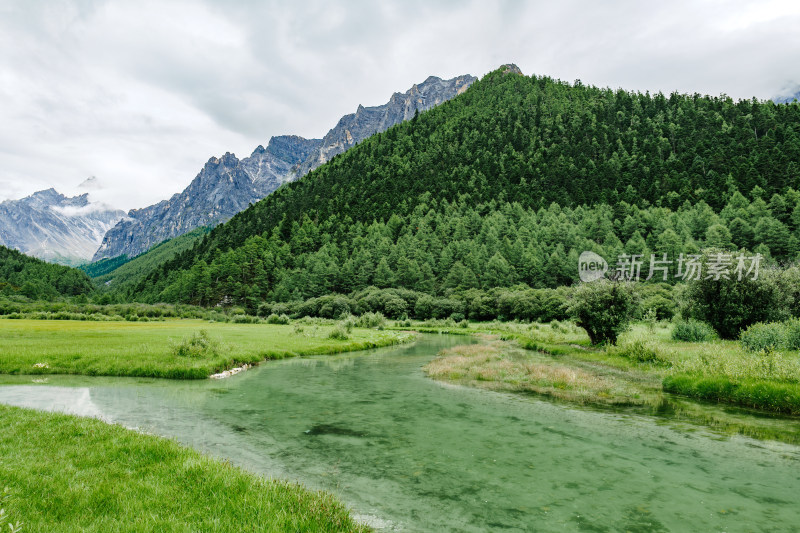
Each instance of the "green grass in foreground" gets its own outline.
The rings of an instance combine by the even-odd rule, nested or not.
[[[92,419],[0,406],[0,490],[8,485],[10,497],[3,505],[10,520],[23,523],[23,532],[119,532],[140,531],[177,532],[209,531],[222,532],[269,531],[367,531],[367,527],[354,523],[346,508],[328,494],[309,491],[295,484],[265,479],[183,447],[172,441],[139,433]]]
[[[301,332],[291,325],[212,323],[199,320],[172,320],[164,322],[100,322],[21,320],[0,320],[0,373],[15,374],[73,374],[198,379],[205,378],[214,373],[241,364],[301,355],[331,354],[391,345],[408,339],[411,334],[367,329],[353,329],[346,340],[328,338],[333,325],[304,325]],[[196,357],[181,356],[173,353],[174,346],[204,329],[219,349]]]

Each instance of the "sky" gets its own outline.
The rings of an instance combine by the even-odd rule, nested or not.
[[[243,158],[274,135],[293,134],[318,138],[359,105],[378,105],[431,75],[448,78],[464,74],[481,76],[505,63],[516,63],[524,72],[606,87],[666,93],[674,91],[766,99],[800,89],[800,2],[715,0],[659,2],[617,1],[438,1],[432,0],[376,1],[135,0],[3,0],[0,13],[0,200],[21,197],[50,186],[69,196],[81,191],[80,184],[94,175],[91,198],[125,210],[153,204],[185,188],[209,158],[231,152]]]

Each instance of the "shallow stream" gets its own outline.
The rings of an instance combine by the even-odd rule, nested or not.
[[[697,427],[669,423],[657,417],[571,406],[530,397],[445,385],[426,378],[420,368],[442,348],[471,341],[463,337],[428,335],[413,344],[334,356],[309,357],[270,362],[226,380],[184,381],[49,376],[46,384],[32,383],[32,376],[5,377],[0,393],[2,403],[89,415],[168,437],[259,473],[296,480],[307,486],[331,491],[353,508],[355,515],[380,529],[412,531],[796,531],[800,526],[800,447],[744,437],[724,437]]]

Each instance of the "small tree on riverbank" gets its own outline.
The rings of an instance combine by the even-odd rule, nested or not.
[[[611,281],[603,279],[594,282],[582,284],[575,288],[568,309],[571,316],[575,319],[578,326],[586,330],[593,344],[615,344],[619,335],[626,329],[638,306],[638,297],[631,282]]]
[[[742,330],[755,323],[781,321],[790,317],[795,294],[797,290],[797,277],[794,270],[784,270],[774,267],[762,267],[756,277],[752,274],[743,275],[740,280],[737,274],[732,272],[726,277],[715,279],[711,276],[703,275],[698,279],[687,282],[678,296],[681,301],[681,313],[684,317],[697,319],[709,323],[723,339],[737,339]],[[710,260],[723,251],[709,249],[701,256],[702,272],[706,273]]]

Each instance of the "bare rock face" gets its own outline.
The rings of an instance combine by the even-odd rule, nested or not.
[[[132,257],[146,251],[155,244],[188,232],[198,227],[219,224],[271,193],[284,183],[297,179],[372,135],[413,117],[417,111],[424,111],[444,102],[465,91],[476,79],[468,74],[447,80],[432,76],[404,93],[395,93],[386,104],[374,107],[359,106],[355,113],[342,117],[337,125],[322,139],[306,139],[296,136],[272,137],[265,149],[261,145],[247,158],[239,160],[232,154],[226,154],[221,158],[212,157],[187,188],[169,199],[143,209],[131,210],[127,217],[107,232],[93,257],[93,261],[125,254]]]
[[[68,264],[76,264],[88,261],[102,240],[105,233],[126,215],[123,211],[89,201],[88,194],[83,194],[70,198],[63,195],[51,188],[18,200],[8,200],[0,203],[0,244],[10,248],[14,248],[26,254],[50,261]]]
[[[99,248],[94,255],[93,261],[125,254],[131,257],[141,254],[156,244],[203,226],[213,226],[222,222],[248,207],[279,187],[284,181],[290,169],[309,154],[321,142],[294,136],[272,137],[266,149],[260,146],[247,158],[240,160],[228,152],[220,158],[212,157],[185,190],[160,203],[141,209],[130,211],[126,217],[106,233]]]

